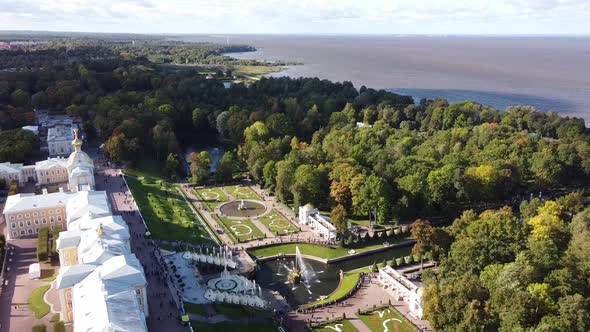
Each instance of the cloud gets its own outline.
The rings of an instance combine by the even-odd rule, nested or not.
[[[470,23],[468,32],[493,33],[496,28],[506,29],[512,26],[516,32],[521,30],[516,27],[540,28],[539,33],[562,32],[579,23],[575,32],[590,33],[590,25],[583,24],[590,13],[590,2],[585,0],[359,0],[163,0],[0,0],[0,19],[5,29],[32,29],[96,31],[161,32],[184,32],[188,33],[211,32],[293,32],[315,33],[330,32],[354,33],[359,32],[413,32],[446,33],[445,28],[457,27],[454,32],[461,33],[460,23]]]

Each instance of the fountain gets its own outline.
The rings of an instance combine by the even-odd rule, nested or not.
[[[244,204],[244,200],[242,199],[239,204],[238,206],[238,210],[246,210],[247,208],[248,207]]]

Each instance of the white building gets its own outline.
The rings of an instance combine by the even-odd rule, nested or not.
[[[73,148],[70,142],[74,139],[73,135],[74,127],[71,125],[59,124],[52,127],[48,128],[47,133],[47,142],[48,152],[50,157],[60,156],[64,156],[68,155],[73,152]]]
[[[85,190],[93,190],[95,185],[94,172],[94,165],[92,160],[86,153],[81,150],[82,142],[78,137],[78,132],[76,128],[71,144],[73,151],[67,159],[59,157],[53,158],[37,162],[33,165],[23,166],[22,164],[0,163],[0,178],[4,179],[8,184],[16,180],[21,186],[28,182],[36,182],[37,186],[59,183],[67,183],[68,190],[75,192]]]
[[[325,217],[320,214],[318,209],[314,208],[311,204],[307,204],[304,206],[299,207],[299,223],[310,226],[314,232],[318,234],[323,238],[328,240],[332,240],[336,239],[337,235],[337,231],[334,225],[330,223],[329,218]]]
[[[380,283],[402,297],[403,301],[408,305],[410,315],[417,319],[421,320],[423,316],[422,299],[423,288],[419,285],[413,282],[394,269],[388,266],[379,269],[378,279]]]

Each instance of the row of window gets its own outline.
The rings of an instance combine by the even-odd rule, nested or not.
[[[54,170],[46,171],[39,171],[39,175],[42,176],[46,176],[60,174],[65,174],[66,172],[66,170],[64,169],[59,169],[55,170],[55,173]]]
[[[60,223],[62,222],[62,216],[57,216],[57,222]],[[41,221],[42,224],[47,224],[47,222],[46,218],[42,218]],[[39,219],[35,219],[34,222],[35,225],[39,225],[40,223]],[[27,226],[32,226],[31,220],[27,220],[26,222]],[[11,225],[12,228],[15,229],[17,224],[15,223],[17,222],[12,222]],[[52,225],[55,221],[54,217],[50,217],[50,222]],[[19,227],[24,227],[24,223],[23,221],[19,221]]]
[[[17,216],[13,215],[10,218],[10,220],[20,219],[18,220],[25,218],[30,218],[31,216],[31,214],[30,213],[26,213],[24,214],[20,213],[16,215]],[[47,214],[48,213],[50,215],[57,214],[61,214],[63,210],[59,209],[54,209],[56,210],[48,210]],[[45,210],[40,212],[34,212],[32,213],[33,217],[43,216],[47,215],[46,214]]]

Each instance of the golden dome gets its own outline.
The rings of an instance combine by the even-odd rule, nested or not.
[[[72,142],[72,146],[73,145],[75,150],[78,151],[82,150],[81,149],[82,144],[83,144],[82,140],[79,139],[78,134],[78,128],[74,128],[74,138]]]

